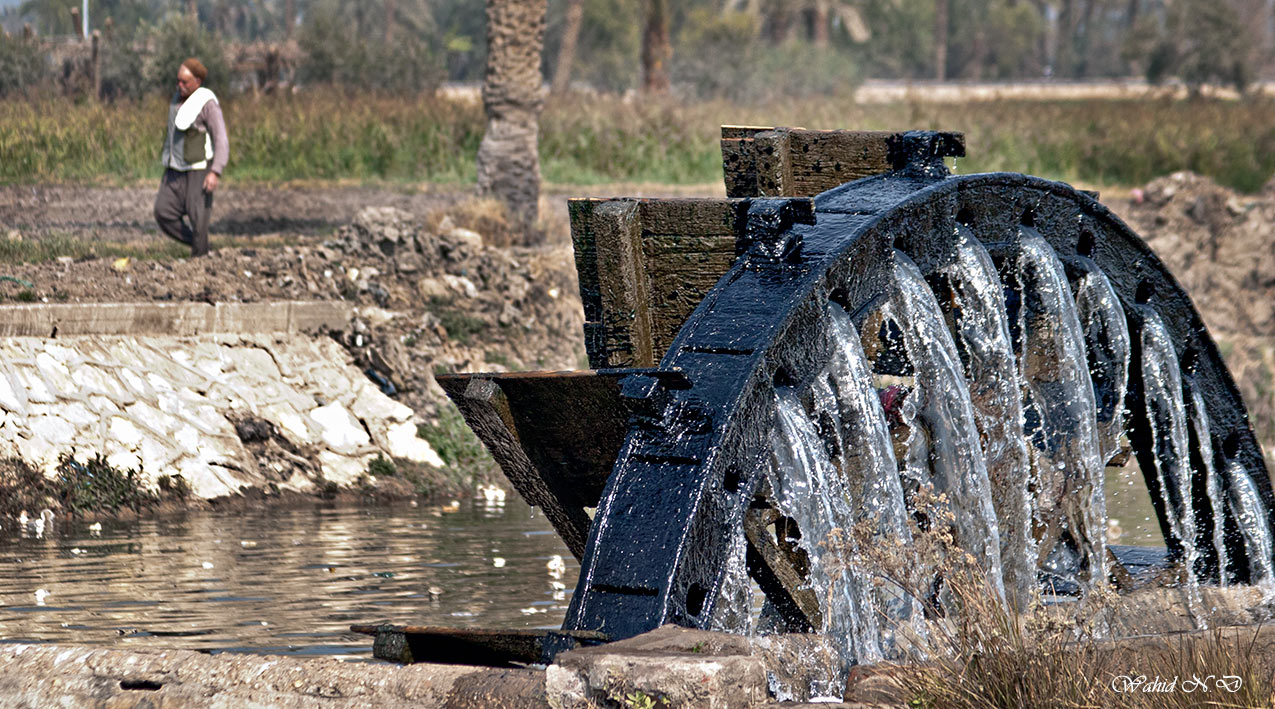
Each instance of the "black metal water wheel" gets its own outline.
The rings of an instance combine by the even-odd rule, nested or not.
[[[635,373],[622,380],[622,392],[634,415],[591,524],[579,581],[564,627],[602,631],[613,638],[630,636],[669,623],[705,628],[718,609],[731,545],[741,528],[750,542],[750,571],[788,627],[797,630],[819,625],[820,602],[804,575],[809,569],[791,543],[801,532],[767,503],[765,464],[775,420],[777,389],[808,398],[814,374],[823,370],[829,353],[829,302],[851,313],[866,313],[890,286],[899,253],[931,277],[952,259],[954,241],[962,233],[971,234],[992,249],[1038,234],[1065,263],[1085,258],[1106,274],[1126,313],[1149,307],[1162,319],[1192,388],[1203,393],[1213,467],[1229,486],[1231,474],[1242,470],[1255,483],[1268,515],[1275,506],[1269,476],[1234,384],[1189,298],[1150,249],[1101,203],[1067,185],[1016,174],[948,176],[933,134],[916,134],[898,171],[856,181],[818,195],[811,211],[794,200],[754,200],[737,262],[695,309],[660,362],[658,373]],[[1246,547],[1227,511],[1198,525],[1199,545],[1220,524],[1233,569],[1210,568],[1207,558],[1196,563],[1203,579],[1223,574],[1247,582]],[[1154,464],[1155,433],[1146,413],[1134,409],[1125,429],[1145,471]],[[1167,542],[1180,545],[1159,498],[1152,494]],[[1204,477],[1199,441],[1194,441],[1192,480]],[[1012,301],[1023,296],[1011,281],[1005,295]],[[1139,400],[1136,381],[1129,394]]]

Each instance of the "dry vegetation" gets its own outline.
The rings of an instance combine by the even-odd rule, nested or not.
[[[1132,611],[1110,589],[1097,590],[1075,603],[1045,605],[1038,596],[1021,613],[1005,607],[987,585],[974,559],[958,547],[951,530],[954,519],[945,497],[921,489],[911,502],[929,522],[924,530],[912,521],[912,541],[875,539],[867,525],[856,528],[848,535],[835,535],[826,545],[872,571],[877,583],[893,584],[927,608],[923,637],[907,650],[908,660],[871,669],[867,675],[887,679],[872,683],[867,695],[852,684],[848,697],[900,706],[952,709],[997,707],[1023,709],[1054,707],[1275,707],[1275,634],[1265,633],[1260,626],[1218,628],[1204,632],[1114,640],[1112,629],[1127,621]]]

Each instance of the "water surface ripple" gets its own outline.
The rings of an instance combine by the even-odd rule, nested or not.
[[[134,648],[161,648],[370,658],[372,638],[348,632],[349,624],[386,622],[457,627],[516,628],[559,628],[579,571],[577,564],[541,514],[511,496],[508,502],[475,501],[450,514],[437,508],[337,506],[253,511],[202,511],[168,519],[105,523],[98,532],[86,524],[56,519],[42,529],[5,519],[0,525],[0,642],[39,642]]]

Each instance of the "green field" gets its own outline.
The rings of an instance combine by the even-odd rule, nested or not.
[[[1268,100],[1166,99],[1064,101],[1006,100],[952,104],[908,103],[857,105],[847,99],[804,100],[764,105],[577,96],[549,101],[542,116],[540,144],[544,179],[556,183],[652,182],[676,184],[714,183],[721,178],[717,138],[719,124],[787,125],[811,128],[904,129],[937,128],[967,132],[970,157],[959,160],[958,172],[1008,170],[1099,186],[1135,186],[1176,170],[1193,170],[1244,192],[1258,191],[1275,171],[1275,103]],[[239,181],[277,182],[315,180],[463,183],[474,180],[474,158],[483,130],[482,106],[471,102],[325,91],[291,96],[226,98],[224,105],[232,140],[230,176]],[[58,98],[0,102],[0,184],[67,183],[118,184],[156,178],[166,110],[162,99],[108,104]]]

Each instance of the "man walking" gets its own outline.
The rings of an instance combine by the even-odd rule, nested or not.
[[[213,196],[229,157],[229,146],[224,119],[218,100],[212,91],[202,86],[208,71],[198,59],[190,58],[181,63],[177,76],[177,87],[169,107],[167,134],[161,157],[165,169],[153,212],[159,227],[167,236],[191,246],[192,257],[208,254],[208,232]],[[183,223],[183,215],[190,224]]]

